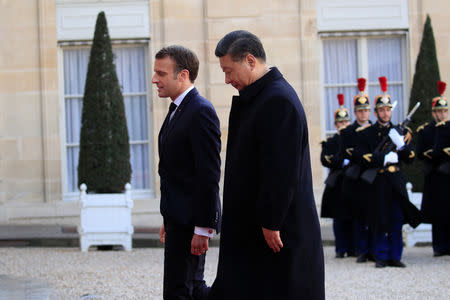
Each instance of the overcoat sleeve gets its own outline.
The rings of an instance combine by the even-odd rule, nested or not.
[[[301,120],[299,113],[292,103],[283,98],[272,98],[263,105],[259,115],[256,131],[257,145],[257,150],[259,169],[256,173],[259,177],[258,184],[258,197],[256,200],[256,215],[262,227],[273,230],[280,230],[289,209],[290,204],[294,196],[297,187],[299,175],[299,167],[310,168],[310,166],[300,166],[299,163],[304,154],[303,150],[307,141],[307,135],[306,120]]]
[[[220,156],[221,146],[219,121],[213,109],[207,106],[203,106],[193,118],[192,126],[190,130],[192,145],[192,153],[193,151],[195,171],[195,179],[193,183],[195,185],[194,200],[196,213],[194,213],[194,226],[215,228],[217,221],[216,211],[217,213],[219,183],[220,175]]]

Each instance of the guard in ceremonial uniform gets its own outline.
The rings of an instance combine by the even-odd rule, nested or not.
[[[446,85],[443,81],[438,81],[438,89],[440,96],[432,99],[432,112],[433,120],[429,123],[425,123],[417,129],[418,135],[416,150],[419,158],[423,160],[425,173],[423,194],[421,210],[424,218],[424,222],[432,224],[432,239],[434,256],[450,255],[450,203],[448,187],[450,180],[450,124],[448,120],[448,104],[447,100],[443,95]]]
[[[359,162],[355,160],[355,151],[358,151],[358,147],[359,141],[358,132],[367,127],[372,126],[369,120],[370,112],[370,104],[368,95],[364,92],[366,83],[366,78],[358,78],[358,85],[359,93],[353,98],[354,112],[356,119],[353,123],[341,131],[341,143],[340,147],[344,157],[344,176],[342,184],[343,194],[344,199],[350,202],[351,210],[351,214],[353,218],[353,232],[356,254],[358,255],[357,262],[362,263],[372,258],[370,242],[371,238],[369,238],[370,234],[366,224],[367,206],[366,200],[367,198],[367,185],[359,179],[361,172],[361,167]]]
[[[400,169],[400,162],[411,162],[415,155],[411,144],[409,144],[410,139],[405,141],[404,129],[399,126],[395,126],[390,122],[392,114],[391,110],[392,106],[391,98],[387,93],[387,81],[385,77],[379,77],[380,83],[383,94],[375,97],[375,114],[377,118],[377,123],[361,131],[361,141],[360,148],[357,154],[362,155],[354,159],[360,161],[364,168],[369,169],[376,168],[376,176],[369,189],[368,223],[373,233],[374,251],[377,269],[388,266],[397,267],[406,267],[401,261],[403,247],[402,232],[402,224],[408,223],[415,227],[420,223],[419,211],[409,200],[406,188],[406,180]]]
[[[350,118],[348,110],[343,107],[344,101],[344,94],[338,94],[338,99],[340,107],[334,113],[335,126],[338,132],[321,143],[322,145],[321,159],[322,165],[330,169],[330,172],[325,183],[326,184],[322,199],[321,212],[321,217],[326,218],[333,218],[333,230],[335,238],[335,246],[336,258],[344,258],[346,253],[349,256],[354,256],[355,252],[353,240],[353,224],[350,213],[349,203],[344,199],[342,191],[343,167],[344,160],[343,155],[340,151],[340,131],[350,124]]]

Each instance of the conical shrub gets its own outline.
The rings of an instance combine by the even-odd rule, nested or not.
[[[115,193],[122,192],[126,183],[130,182],[131,172],[129,139],[123,97],[120,88],[113,59],[113,54],[105,13],[100,11],[97,18],[93,42],[91,49],[83,99],[83,104],[80,139],[80,147],[78,167],[78,186],[85,182],[88,188],[88,192],[101,193]]]
[[[413,117],[410,126],[414,133],[413,140],[416,141],[416,129],[425,122],[429,122],[432,118],[431,113],[431,102],[432,98],[439,95],[437,88],[437,81],[440,80],[440,75],[433,30],[430,18],[428,14],[424,26],[422,39],[419,52],[416,63],[412,87],[410,95],[409,110],[411,110],[419,100],[422,104]],[[406,176],[408,181],[412,182],[414,191],[419,192],[423,192],[423,184],[424,180],[422,168],[422,162],[417,159],[410,165],[405,167]]]

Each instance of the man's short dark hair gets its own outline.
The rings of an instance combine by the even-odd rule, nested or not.
[[[199,61],[195,53],[189,49],[179,45],[168,46],[163,48],[156,53],[155,58],[158,59],[162,59],[166,57],[170,57],[175,63],[175,69],[174,71],[176,75],[181,71],[186,69],[189,73],[189,79],[193,84],[197,77],[199,68]]]
[[[240,61],[245,58],[248,54],[252,54],[256,58],[262,59],[265,63],[266,59],[266,55],[262,44],[259,38],[255,35],[247,31],[243,30],[238,30],[229,33],[222,38],[217,45],[215,52],[215,55],[219,58],[229,54],[233,61]]]

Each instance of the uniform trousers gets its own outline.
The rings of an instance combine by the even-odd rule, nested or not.
[[[335,238],[335,250],[336,254],[343,254],[347,253],[348,256],[355,256],[355,247],[354,243],[355,237],[355,233],[353,224],[353,220],[349,220],[334,218],[333,221],[333,230]]]
[[[206,284],[203,278],[205,259],[205,254],[198,256],[191,254],[191,242],[194,232],[194,226],[182,225],[165,221],[165,238],[164,261],[164,272],[163,295],[164,300],[202,300],[207,299],[210,288],[206,286]]]
[[[374,252],[376,260],[380,260],[384,261],[389,260],[400,260],[402,255],[403,247],[402,231],[403,221],[403,214],[398,200],[393,199],[390,209],[391,217],[391,224],[390,229],[388,232],[377,230],[375,230],[374,235]]]

